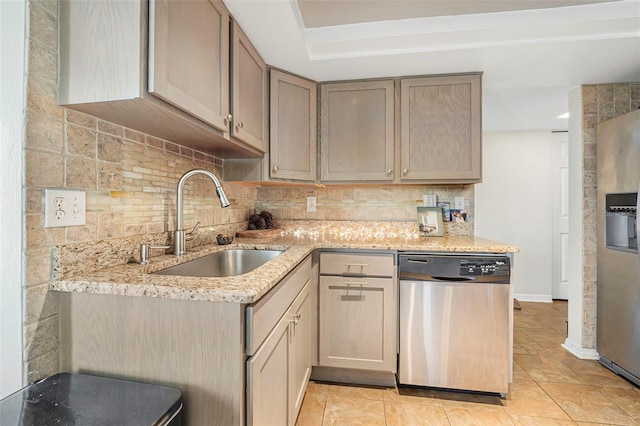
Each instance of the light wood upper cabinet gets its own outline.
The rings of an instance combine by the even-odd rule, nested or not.
[[[232,97],[233,121],[231,129],[232,136],[263,152],[267,152],[268,144],[268,90],[267,67],[238,24],[234,20],[232,38]]]
[[[280,181],[316,182],[317,176],[317,86],[315,82],[277,70],[270,69],[270,96],[269,121],[270,125],[269,152],[262,159],[237,159],[225,160],[223,172],[225,181],[275,182]]]
[[[156,0],[150,2],[149,92],[165,100],[223,131],[228,130],[229,98],[229,15],[222,3],[214,1]]]
[[[270,70],[270,169],[269,174],[271,178],[309,181],[316,181],[317,153],[317,92],[316,83],[305,79],[275,70]]]
[[[421,180],[455,182],[479,182],[481,178],[481,74],[469,74],[465,75],[403,79],[399,82],[401,87],[400,124],[400,175],[401,181]]]
[[[340,181],[369,181],[401,183],[472,183],[481,181],[481,72],[443,76],[430,76],[383,81],[368,81],[322,84],[321,89],[321,117],[320,140],[321,182]],[[394,104],[394,95],[398,105]]]
[[[394,154],[394,83],[391,79],[383,81],[376,81],[323,84],[321,88],[321,181],[392,181],[394,176],[393,164]]]
[[[230,134],[229,13],[220,0],[187,1],[181,0],[112,1],[60,0],[60,46],[58,104],[108,121],[224,158],[255,158],[264,156],[265,146],[248,141],[240,135],[236,139]],[[264,103],[259,107],[266,118],[266,108]],[[266,103],[266,93],[260,98]],[[266,88],[266,81],[261,83]]]

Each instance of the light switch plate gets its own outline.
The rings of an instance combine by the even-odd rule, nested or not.
[[[465,208],[465,201],[464,197],[454,197],[454,208],[460,210],[466,209]]]
[[[424,194],[423,197],[423,206],[430,207],[436,207],[437,205],[437,196],[434,194]]]
[[[86,224],[86,193],[83,191],[73,190],[45,189],[45,228],[75,226],[81,226]]]
[[[312,197],[307,197],[307,212],[315,212],[316,210],[316,197],[314,196],[310,196]]]

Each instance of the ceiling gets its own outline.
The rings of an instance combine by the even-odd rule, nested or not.
[[[556,118],[568,109],[568,93],[582,84],[640,81],[640,0],[310,0],[223,0],[267,64],[296,73],[319,82],[352,79],[483,71],[483,127],[485,131],[518,130],[565,130],[568,120]]]
[[[297,3],[305,28],[315,28],[340,25],[414,18],[489,13],[533,9],[540,9],[608,2],[617,0],[514,0],[507,1],[501,0],[466,0],[321,0],[298,0]]]

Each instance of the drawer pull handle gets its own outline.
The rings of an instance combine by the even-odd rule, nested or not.
[[[353,274],[357,273],[364,274],[364,268],[369,266],[367,265],[369,264],[361,263],[345,263],[346,269],[346,274]],[[352,266],[354,268],[360,268],[360,270],[358,271],[353,271],[351,270]]]
[[[362,293],[363,285],[368,284],[365,282],[350,282],[346,281],[343,283],[347,286],[345,290],[346,290],[345,294],[341,295],[340,300],[343,301],[364,301],[365,297]],[[350,290],[355,290],[355,294],[350,294]],[[354,286],[358,286],[358,288],[351,288],[352,284]]]
[[[340,301],[363,301],[365,300],[365,296],[363,295],[350,295],[346,294],[348,295],[341,295]]]

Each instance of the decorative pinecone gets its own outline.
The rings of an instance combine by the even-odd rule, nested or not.
[[[259,215],[255,214],[254,214],[249,217],[249,229],[266,229],[266,223],[264,219]],[[251,226],[253,225],[254,227]]]
[[[233,236],[221,234],[218,234],[216,237],[217,243],[220,245],[225,245],[230,244],[233,240]]]
[[[255,224],[256,223],[251,222],[250,224],[249,222],[248,229],[251,230],[256,230],[257,228]]]
[[[272,214],[267,211],[263,211],[259,213],[260,217],[264,219],[267,229],[271,229],[275,228],[275,221]]]

